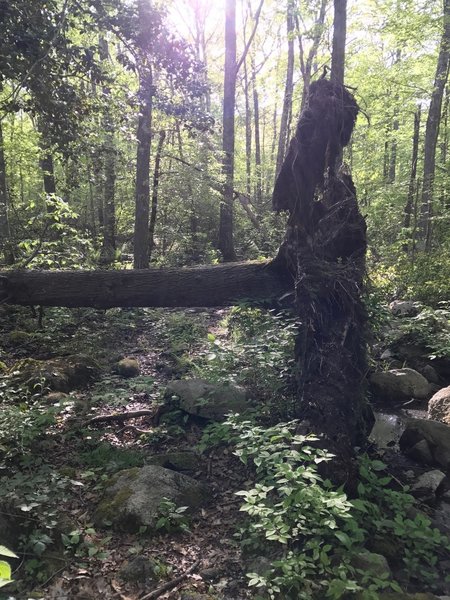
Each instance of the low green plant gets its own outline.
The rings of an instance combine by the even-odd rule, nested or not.
[[[251,308],[244,305],[233,309],[224,323],[229,329],[228,339],[209,333],[207,337],[207,346],[195,367],[196,373],[201,377],[215,381],[234,381],[247,387],[253,397],[264,403],[270,404],[274,396],[277,396],[277,411],[283,404],[283,413],[289,413],[287,391],[292,375],[295,335],[297,328],[296,322],[285,315],[256,308]]]
[[[87,526],[86,528],[80,529],[76,529],[67,534],[62,534],[61,537],[64,547],[71,551],[75,556],[80,558],[87,557],[94,557],[101,559],[107,558],[108,553],[104,551],[104,546],[110,541],[112,536],[107,536],[103,537],[91,526]]]
[[[0,588],[13,582],[11,568],[10,564],[5,560],[0,560]],[[0,544],[0,556],[8,558],[19,558],[16,554],[6,547]]]
[[[160,530],[166,533],[181,532],[189,532],[189,517],[185,514],[188,507],[186,506],[177,507],[174,502],[167,498],[163,498],[158,507],[158,517],[155,526],[155,530]]]
[[[329,481],[322,478],[318,470],[319,463],[332,460],[332,455],[316,446],[317,439],[311,436],[300,436],[295,433],[297,422],[284,423],[267,428],[232,417],[223,426],[229,428],[229,440],[235,439],[235,453],[240,460],[254,469],[256,482],[252,488],[238,492],[244,501],[240,509],[248,515],[248,521],[239,533],[243,548],[254,553],[262,553],[271,558],[271,567],[264,573],[249,573],[249,584],[262,591],[262,597],[307,600],[331,599],[336,600],[357,592],[363,600],[377,600],[379,591],[388,590],[400,591],[400,585],[391,579],[388,573],[361,572],[353,564],[354,558],[369,547],[372,540],[378,535],[390,535],[398,544],[399,558],[412,579],[420,576],[422,584],[431,585],[436,575],[435,564],[439,553],[448,546],[448,540],[434,529],[430,536],[429,521],[422,516],[410,519],[407,511],[412,507],[413,498],[404,491],[390,489],[391,479],[384,474],[379,476],[380,470],[386,467],[379,461],[371,461],[366,457],[361,458],[361,482],[358,488],[359,497],[351,501],[341,489],[335,489]]]

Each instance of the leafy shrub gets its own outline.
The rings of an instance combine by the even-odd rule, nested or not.
[[[361,482],[358,488],[359,497],[351,501],[341,489],[334,489],[330,482],[319,476],[318,465],[322,462],[331,460],[332,455],[314,445],[316,438],[295,435],[296,422],[283,423],[267,429],[234,417],[221,426],[222,438],[226,437],[222,428],[229,427],[231,439],[236,437],[235,454],[246,464],[250,464],[255,470],[256,482],[253,488],[237,492],[244,500],[241,510],[247,513],[249,520],[240,533],[243,547],[269,556],[272,560],[270,568],[264,573],[249,573],[249,584],[263,591],[263,597],[306,600],[329,598],[337,600],[357,591],[363,600],[376,600],[379,590],[390,589],[399,591],[401,587],[386,574],[359,571],[351,562],[378,536],[387,536],[398,549],[398,556],[410,578],[421,578],[421,582],[431,586],[438,576],[434,567],[439,552],[445,553],[450,546],[449,541],[436,530],[430,530],[430,521],[421,514],[412,519],[407,515],[414,502],[413,498],[403,490],[391,489],[391,478],[377,473],[386,467],[379,461],[371,461],[366,457],[361,458]]]

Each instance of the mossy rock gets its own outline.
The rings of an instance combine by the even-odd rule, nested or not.
[[[116,363],[115,370],[119,376],[126,378],[136,377],[140,375],[140,367],[138,361],[134,358],[125,358]]]
[[[80,355],[67,356],[69,357],[51,359],[46,361],[28,359],[17,362],[11,370],[14,377],[18,382],[26,385],[29,389],[34,391],[40,386],[42,386],[56,392],[67,392],[85,387],[94,381],[100,374],[100,366],[94,359],[88,356]]]
[[[49,405],[52,405],[62,403],[69,401],[71,397],[67,394],[63,392],[51,392],[45,395],[42,399],[42,401]]]
[[[142,526],[146,526],[150,532],[154,530],[159,514],[159,507],[164,499],[170,500],[177,506],[187,506],[190,511],[205,505],[209,496],[209,490],[206,486],[187,476],[156,465],[148,465],[141,468],[128,469],[117,473],[105,491],[105,496],[98,506],[94,514],[94,520],[96,524],[101,526],[112,524],[114,528],[124,531],[135,532]]]
[[[159,578],[158,572],[160,569],[160,565],[155,561],[144,556],[139,556],[126,562],[119,570],[119,575],[122,580],[129,582],[138,582],[143,583],[151,581],[157,581]]]

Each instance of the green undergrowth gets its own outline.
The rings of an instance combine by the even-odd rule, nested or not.
[[[285,416],[291,412],[292,398],[290,394],[290,388],[294,359],[294,340],[296,329],[295,319],[286,314],[244,305],[233,307],[222,324],[228,331],[226,338],[208,333],[206,349],[195,359],[194,370],[195,375],[213,381],[233,381],[246,387],[253,398],[266,405],[273,420],[276,413]],[[272,401],[276,397],[276,407]]]
[[[249,583],[259,598],[294,600],[310,600],[352,598],[363,600],[376,600],[381,590],[401,591],[402,587],[434,589],[439,584],[438,560],[450,551],[450,542],[437,529],[433,529],[427,516],[416,509],[413,497],[387,474],[385,465],[364,455],[360,457],[360,478],[357,497],[351,499],[319,474],[319,463],[332,460],[332,454],[314,446],[316,437],[295,435],[297,422],[293,421],[266,428],[234,416],[224,423],[211,425],[205,431],[201,450],[224,442],[233,445],[236,456],[253,471],[255,483],[251,488],[237,492],[243,502],[240,509],[248,515],[239,533],[243,551],[252,556],[264,556],[270,560],[270,567],[263,572],[248,573]],[[386,556],[393,573],[401,573],[401,579],[396,579],[389,570],[359,569],[357,558],[364,552],[380,552],[379,548],[388,546],[391,556]]]

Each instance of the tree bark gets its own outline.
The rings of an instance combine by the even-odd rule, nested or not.
[[[276,175],[280,172],[282,166],[286,151],[288,132],[288,125],[292,108],[293,84],[294,62],[294,40],[293,36],[295,27],[294,20],[294,4],[293,0],[287,0],[286,15],[286,19],[288,46],[288,54],[284,96],[281,120],[280,124],[278,148],[276,166]]]
[[[222,168],[225,179],[223,198],[220,207],[219,238],[218,245],[225,263],[236,260],[233,237],[233,228],[234,212],[233,201],[234,167],[235,131],[235,104],[237,67],[236,62],[236,0],[226,0],[225,19],[225,54],[224,77],[223,124],[222,146],[223,156]]]
[[[411,225],[411,220],[416,192],[417,165],[418,159],[419,138],[420,134],[421,106],[419,105],[414,115],[414,125],[413,142],[410,177],[407,200],[404,211],[404,227],[408,229]]]
[[[152,202],[149,229],[149,239],[148,262],[150,262],[154,245],[154,233],[156,224],[158,205],[158,190],[161,171],[161,161],[162,149],[166,135],[166,131],[162,130],[159,135],[159,140],[155,160],[152,193]]]
[[[103,95],[105,102],[103,117],[104,141],[104,192],[103,215],[103,240],[100,255],[100,264],[105,265],[110,265],[114,262],[116,246],[115,232],[116,228],[115,207],[116,151],[114,125],[113,119],[109,105],[109,101],[111,94],[109,86],[103,86]],[[105,62],[109,60],[109,53],[108,44],[105,38],[100,37],[99,42],[99,54],[101,62]]]
[[[450,0],[443,0],[443,23],[444,29],[441,39],[437,65],[434,84],[426,125],[424,148],[423,184],[421,197],[420,232],[420,237],[426,251],[431,250],[431,229],[432,205],[435,169],[436,150],[440,121],[443,95],[448,75],[450,50]]]
[[[350,139],[358,110],[355,98],[340,84],[321,79],[310,85],[310,94],[274,189],[273,206],[275,210],[288,210],[290,214],[286,236],[277,259],[288,266],[295,283],[296,309],[300,325],[296,343],[296,358],[298,378],[298,401],[295,412],[302,423],[301,432],[313,432],[322,438],[321,444],[335,455],[326,476],[351,488],[356,476],[352,461],[355,446],[363,444],[369,429],[362,384],[366,371],[364,329],[366,317],[361,296],[365,271],[366,224],[359,211],[354,185],[349,175],[335,172],[336,158]]]
[[[292,281],[284,274],[283,270],[269,262],[248,262],[202,267],[114,271],[20,271],[0,272],[0,302],[23,305],[62,306],[73,307],[91,306],[96,308],[149,306],[158,307],[220,306],[233,305],[238,299],[255,300],[271,299],[280,297],[292,288]]]
[[[152,135],[151,130],[153,89],[152,72],[150,64],[141,64],[139,97],[140,105],[137,134],[136,184],[135,199],[134,257],[134,269],[149,268],[150,254],[149,227],[150,181],[150,158]]]
[[[8,200],[8,194],[6,174],[6,163],[4,151],[3,130],[1,118],[0,121],[0,252],[6,265],[13,264],[14,260],[14,255],[12,249],[12,244],[8,210],[9,201]]]
[[[344,81],[345,61],[346,26],[346,14],[347,0],[334,0],[334,23],[332,49],[332,58],[330,79],[336,83],[343,85]]]

